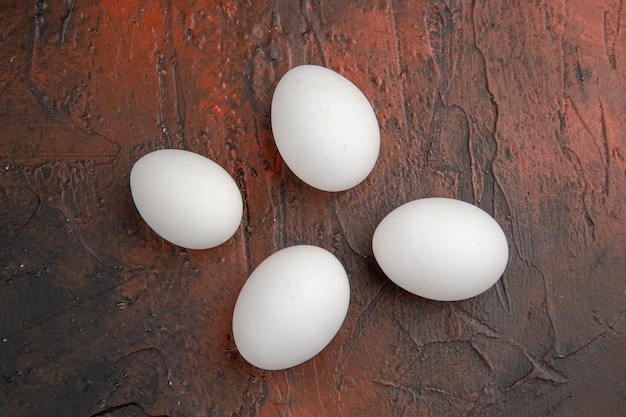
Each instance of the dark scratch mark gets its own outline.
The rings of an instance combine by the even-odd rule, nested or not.
[[[478,411],[480,406],[484,405],[485,402],[489,402],[489,399],[493,397],[493,387],[485,386],[479,394],[473,404],[472,407],[464,417],[470,417],[475,416]]]
[[[99,256],[96,253],[91,246],[87,243],[87,239],[75,219],[69,217],[68,212],[66,207],[62,203],[57,205],[53,204],[62,214],[66,220],[67,225],[69,226],[72,232],[86,251],[90,255],[100,264],[104,264],[104,260]],[[65,200],[65,191],[62,191],[61,196],[61,201]]]
[[[590,75],[588,71],[582,69],[580,62],[578,58],[578,54],[576,54],[576,59],[575,70],[576,76],[580,83],[583,85],[585,84],[589,75]]]
[[[507,236],[507,241],[518,257],[523,258],[523,254],[518,243],[517,230],[513,221],[511,221],[511,208],[508,197],[504,191],[499,177],[496,173],[495,164],[496,158],[493,158],[491,165],[491,170],[493,175],[494,217],[496,219],[497,208],[498,206],[494,200],[498,200],[502,201],[506,210],[505,217],[507,219],[511,232],[510,240]],[[496,292],[500,304],[508,314],[511,312],[511,305],[507,289],[505,276],[507,275],[505,273],[496,283]],[[494,141],[497,147],[497,141],[495,141],[495,131],[494,133]]]
[[[568,378],[545,362],[534,358],[529,355],[523,347],[519,345],[514,345],[520,349],[523,354],[532,366],[531,371],[521,378],[516,381],[507,388],[507,391],[512,390],[524,383],[536,379],[554,383],[555,384],[564,384],[568,382]]]
[[[545,309],[546,315],[550,324],[552,335],[552,349],[556,352],[558,352],[557,347],[557,334],[556,321],[554,309],[554,306],[552,302],[552,297],[550,297],[549,292],[547,278],[541,269],[540,269],[533,263],[527,260],[526,262],[540,274],[544,287],[544,293]]]
[[[133,350],[125,354],[113,362],[116,366],[127,360],[133,360],[132,358],[137,355],[149,354],[154,354],[163,367],[165,371],[165,376],[167,382],[171,381],[171,372],[169,366],[167,366],[167,359],[165,354],[157,347],[151,346],[147,346],[149,347],[144,347]]]
[[[572,107],[577,117],[582,124],[585,129],[589,134],[592,138],[594,135],[590,127],[581,114],[576,104],[573,100],[569,95],[565,94],[564,98],[568,100]],[[564,128],[566,123],[565,114],[562,114],[559,112],[560,125]]]
[[[1,80],[0,81],[0,96],[4,95],[5,91],[10,87],[17,78],[19,74],[16,70],[15,72],[13,72],[5,78]],[[10,58],[10,63],[13,63],[17,57],[18,56],[14,56]]]
[[[460,56],[452,49],[454,33],[453,11],[445,4],[434,4],[427,16],[427,20],[428,42],[432,52],[432,56],[438,70],[438,90],[444,94],[450,89],[450,85],[456,73]],[[445,85],[443,85],[445,79]]]
[[[125,354],[118,359],[114,362],[116,365],[125,360],[133,356],[144,353],[155,353],[159,358],[159,359],[165,363],[163,352],[159,348],[155,347],[145,347],[143,348],[139,348],[129,352]]]
[[[509,297],[504,278],[503,275],[496,283],[495,287],[498,300],[503,309],[508,313],[512,312],[511,311],[511,305]]]
[[[255,416],[268,398],[268,394],[269,390],[266,377],[261,379],[261,383],[259,386],[257,378],[253,377],[248,379],[247,385],[243,391],[248,394],[243,397],[243,400],[237,414],[233,414],[239,416]]]
[[[136,413],[131,411],[132,407],[137,409],[147,417],[170,417],[170,414],[156,415],[152,415],[148,414],[142,405],[137,401],[131,401],[124,403],[110,406],[103,409],[95,413],[89,415],[88,417],[105,417],[115,412],[121,411],[125,411],[129,412],[126,415],[136,415]]]
[[[378,291],[359,315],[355,323],[353,331],[341,348],[335,368],[335,375],[338,375],[344,359],[349,353],[368,321],[371,315],[380,303],[385,293],[384,289],[388,286],[386,280],[385,282],[378,290]],[[335,387],[338,391],[339,386],[337,381],[335,381]]]
[[[126,284],[130,283],[145,272],[145,267],[141,266],[129,269],[124,269],[124,272],[129,273],[128,278],[124,278],[119,282],[96,293],[83,298],[78,299],[60,308],[53,311],[48,310],[48,314],[43,313],[37,317],[26,326],[3,336],[5,338],[9,339],[13,338],[60,316],[75,308],[83,306],[91,301],[107,294]],[[120,267],[109,267],[109,269],[119,270],[123,269]]]
[[[564,359],[568,358],[577,354],[583,350],[589,347],[597,341],[612,332],[617,332],[616,328],[618,323],[622,316],[626,311],[626,310],[622,310],[614,322],[607,325],[607,329],[600,333],[596,336],[592,338],[577,348],[569,352],[564,354],[558,355],[559,359]]]
[[[580,63],[578,51],[578,46],[575,46],[574,49],[575,61],[574,70],[576,78],[580,84],[580,89],[583,93],[585,95],[584,91],[584,87],[585,83],[591,79],[592,72],[591,69],[583,68]]]
[[[363,259],[371,258],[371,254],[361,252],[356,246],[355,248],[353,239],[347,238],[350,233],[350,228],[345,225],[343,221],[343,217],[338,215],[338,210],[334,210],[330,213],[333,223],[339,224],[340,233],[344,238],[343,240],[349,250],[354,254]],[[336,198],[332,201],[336,208],[341,206],[340,200]]]
[[[488,368],[490,373],[495,376],[497,373],[494,366],[493,365],[489,360],[487,356],[472,342],[470,340],[469,344],[471,348],[480,358],[484,365]]]
[[[24,179],[23,183],[27,185],[32,194],[37,198],[37,204],[33,211],[23,223],[17,227],[15,231],[17,237],[24,230],[26,229],[29,223],[33,220],[40,209],[43,203],[43,199],[41,195],[39,195],[30,180],[28,175],[26,175],[24,171],[22,171],[23,179]],[[0,185],[0,189],[3,195],[7,195],[7,199],[9,197],[7,193],[5,188]]]
[[[46,22],[45,15],[47,11],[47,4],[43,1],[38,1],[35,8],[34,19],[34,37],[31,58],[30,71],[37,66],[35,64],[40,54],[43,42],[44,31],[46,26]],[[42,91],[37,87],[31,74],[28,78],[29,87],[31,92],[40,104],[50,110],[53,110],[55,104],[53,100],[48,99]]]
[[[416,388],[404,386],[395,382],[380,379],[359,377],[355,379],[363,381],[380,386],[387,389],[389,388],[400,391],[408,393],[412,398],[414,404],[417,404],[420,394],[421,388]],[[426,388],[428,390],[435,388]]]
[[[61,15],[60,34],[58,38],[58,44],[64,44],[66,40],[68,29],[70,25],[70,19],[73,12],[76,6],[71,6],[66,8]]]
[[[235,174],[234,178],[240,190],[243,204],[243,212],[240,229],[240,233],[242,238],[242,248],[243,256],[246,261],[248,274],[251,273],[255,266],[252,263],[252,258],[250,255],[250,239],[249,239],[251,232],[250,221],[249,199],[246,184],[244,164],[239,162],[235,164]]]
[[[623,1],[619,0],[617,4],[613,3],[612,7],[604,11],[604,47],[607,58],[613,70],[617,70],[617,64],[615,51],[615,47],[620,30]]]
[[[274,216],[273,238],[274,248],[281,248],[285,245],[287,234],[286,228],[283,221],[287,210],[287,201],[286,182],[284,178],[285,170],[281,170],[283,178],[280,182],[278,192],[274,193],[272,200],[272,205],[274,209],[275,217]]]
[[[405,322],[399,318],[394,310],[392,317],[402,331],[410,341],[418,352],[425,347],[424,346],[437,343],[438,342],[445,343],[441,341],[432,341],[424,343],[420,343],[420,341],[415,339],[415,336],[410,330]]]
[[[501,113],[500,106],[496,100],[493,83],[490,75],[487,57],[478,40],[477,35],[478,31],[477,28],[476,7],[479,2],[474,0],[471,7],[471,12],[474,46],[482,60],[485,77],[485,87],[490,96],[490,100],[493,117],[492,136],[495,149],[490,164],[490,168],[493,178],[493,217],[497,216],[496,210],[498,206],[496,204],[497,190],[500,190],[502,198],[506,207],[506,216],[510,216],[512,212],[510,204],[499,177],[496,175],[497,169],[496,170],[497,157],[500,152],[500,148],[498,140],[499,128]],[[503,287],[504,293],[497,292],[501,305],[508,311],[510,311],[510,306],[504,283],[498,282]],[[507,298],[503,300],[502,295],[507,296]]]
[[[495,329],[490,326],[486,323],[480,320],[459,306],[451,303],[452,304],[457,315],[461,322],[469,327],[475,334],[479,334],[483,335],[487,337],[496,339],[500,337],[499,332]]]
[[[35,24],[35,46],[39,45],[45,28],[45,20],[44,15],[47,11],[48,7],[46,1],[37,1],[35,8],[34,16]],[[33,56],[37,55],[37,48],[33,48]]]
[[[115,65],[114,66],[116,67],[119,61],[119,59],[121,52],[121,47],[122,43],[120,35],[115,24],[113,20],[110,16],[108,12],[108,11],[105,10],[102,12],[106,19],[114,35],[115,35],[117,49],[116,47]]]
[[[582,205],[584,212],[584,220],[590,230],[592,241],[595,241],[595,222],[592,217],[588,205],[586,201],[586,197],[589,193],[587,180],[584,171],[582,162],[579,157],[571,148],[561,142],[558,133],[556,138],[559,138],[559,144],[564,155],[573,167],[577,175],[581,180],[583,184],[582,197],[581,195]]]
[[[400,40],[398,32],[398,19],[393,2],[390,2],[389,7],[391,15],[391,19],[393,24],[393,33],[396,50],[396,56],[397,68],[398,74],[403,74],[402,64],[401,61],[402,53],[400,47]],[[405,125],[405,128],[409,128],[410,124],[409,122],[411,119],[409,115],[410,108],[404,104],[403,109],[403,117]],[[399,82],[400,94],[401,99],[403,103],[407,103],[405,88],[405,81],[404,79]]]
[[[324,48],[319,34],[320,30],[318,23],[319,19],[314,20],[311,16],[310,11],[316,9],[309,5],[309,0],[302,0],[300,3],[300,12],[304,19],[307,27],[307,31],[310,31],[312,35],[317,49],[322,61],[323,66],[329,67],[328,60],[324,52]]]
[[[184,116],[181,108],[184,104],[182,101],[178,85],[178,62],[176,50],[174,48],[174,42],[172,36],[172,32],[171,28],[172,24],[171,20],[171,1],[167,1],[167,5],[165,14],[166,26],[166,37],[167,41],[172,47],[169,62],[171,69],[171,78],[173,94],[174,119],[174,133],[181,149],[187,149],[185,138],[184,125]]]
[[[158,88],[157,92],[158,104],[157,125],[161,128],[161,139],[163,140],[165,148],[171,148],[171,138],[167,127],[166,114],[166,96],[167,72],[165,69],[165,59],[163,53],[157,53],[156,58],[156,69],[158,80]]]
[[[609,331],[610,330],[605,330],[577,348],[567,353],[562,354],[558,355],[559,359],[565,359],[575,355],[586,348],[590,346],[595,342],[606,335]]]
[[[609,182],[610,154],[609,137],[607,132],[606,121],[603,102],[600,97],[599,99],[600,115],[601,139],[598,139],[596,135],[592,131],[589,125],[583,117],[578,108],[578,107],[571,97],[566,95],[565,97],[570,104],[576,116],[583,126],[586,132],[597,142],[602,142],[602,148],[598,151],[603,154],[604,160],[604,183],[605,193],[608,198],[609,194]],[[565,115],[559,114],[559,118],[563,126],[565,123]],[[563,129],[562,128],[559,134],[562,134]]]
[[[599,102],[601,114],[600,120],[602,141],[605,161],[605,175],[604,182],[605,194],[607,198],[609,198],[610,186],[609,188],[610,181],[609,177],[610,169],[610,154],[609,135],[603,101],[599,97]]]
[[[464,108],[457,106],[463,114],[464,116],[467,128],[467,149],[469,157],[469,164],[472,192],[473,203],[478,206],[482,200],[482,196],[484,189],[484,184],[483,177],[481,173],[481,169],[477,160],[474,150],[474,128],[469,116]]]
[[[437,151],[436,144],[441,135],[442,127],[443,123],[441,111],[445,106],[441,94],[437,94],[434,101],[433,106],[432,115],[429,124],[427,136],[427,140],[425,145],[423,167],[429,167],[431,162],[437,158]]]

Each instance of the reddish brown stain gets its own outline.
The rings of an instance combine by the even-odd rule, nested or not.
[[[624,295],[626,263],[626,117],[626,10],[621,1],[568,1],[218,2],[140,0],[133,2],[14,2],[0,6],[0,384],[0,416],[78,415],[83,416],[621,416],[626,414]],[[237,353],[229,324],[237,294],[251,270],[275,250],[297,243],[316,244],[333,252],[348,269],[352,302],[345,323],[332,343],[312,361],[286,371],[268,372],[251,367]],[[504,277],[490,290],[472,300],[442,304],[412,296],[387,281],[371,255],[371,235],[385,214],[403,202],[428,196],[452,197],[475,203],[493,215],[506,232],[512,252]],[[289,68],[303,63],[323,64],[351,79],[371,100],[381,127],[381,154],[373,173],[360,185],[344,193],[326,194],[301,183],[282,162],[271,136],[270,107],[274,86]],[[133,163],[148,151],[180,147],[211,157],[235,178],[245,197],[245,211],[239,232],[222,246],[208,251],[184,250],[161,240],[140,218],[129,195],[128,176]]]

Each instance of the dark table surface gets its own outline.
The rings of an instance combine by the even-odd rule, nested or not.
[[[479,1],[112,1],[4,1],[0,2],[0,416],[626,416],[626,342],[624,334],[626,263],[626,9],[621,0]],[[352,294],[347,318],[333,342],[310,362],[282,371],[262,371],[238,356],[231,334],[232,310],[240,288],[256,265],[279,248],[302,243],[318,245],[333,252],[348,270]],[[510,262],[501,280],[487,292],[463,302],[436,302],[408,294],[385,277],[371,254],[371,236],[377,224],[390,210],[407,201],[430,196],[450,197],[476,204],[494,216],[505,231],[510,247]],[[352,80],[371,101],[381,127],[381,156],[365,182],[345,192],[325,193],[303,184],[280,159],[270,131],[270,103],[275,84],[290,67],[306,63],[325,65]],[[149,151],[165,148],[187,149],[214,159],[235,179],[246,200],[242,224],[233,238],[217,248],[199,251],[181,249],[159,238],[139,217],[129,191],[129,172],[134,162]]]

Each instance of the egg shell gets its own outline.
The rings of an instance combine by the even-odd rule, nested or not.
[[[395,283],[411,293],[434,300],[452,301],[470,298],[484,292],[496,283],[506,268],[509,255],[507,239],[502,229],[493,217],[478,207],[459,200],[444,198],[425,198],[412,201],[393,210],[380,223],[375,231],[372,242],[374,255],[383,272]]]
[[[135,163],[130,173],[130,188],[135,205],[144,221],[160,236],[173,244],[190,249],[205,249],[217,246],[228,240],[239,227],[244,209],[240,191],[233,179],[223,168],[213,161],[201,155],[189,151],[173,149],[165,149],[146,154]]]
[[[232,324],[233,337],[239,352],[243,358],[256,367],[268,370],[276,370],[290,368],[311,359],[325,348],[335,336],[343,323],[348,309],[350,294],[348,277],[340,261],[329,252],[316,246],[296,245],[279,250],[264,260],[251,274],[241,290],[234,308]]]
[[[380,146],[380,131],[376,116],[368,100],[358,87],[341,75],[327,68],[314,65],[302,65],[289,70],[280,80],[274,92],[271,107],[271,124],[276,145],[282,158],[293,173],[306,183],[321,190],[333,192],[345,190],[355,186],[364,180],[372,170],[376,162]]]

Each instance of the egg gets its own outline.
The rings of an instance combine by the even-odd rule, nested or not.
[[[347,314],[350,292],[348,277],[341,263],[333,254],[317,246],[297,245],[279,250],[268,257],[252,272],[242,288],[235,304],[232,321],[233,338],[241,356],[251,364],[264,370],[280,370],[298,365],[314,357],[326,347],[338,332]]]
[[[380,146],[380,129],[373,109],[366,97],[353,83],[339,74],[327,68],[314,65],[303,65],[290,69],[280,80],[273,94],[271,108],[271,124],[276,146],[282,158],[294,174],[307,184],[318,189],[331,192],[341,191],[354,187],[365,179],[372,170],[376,162]]]
[[[495,284],[504,272],[509,256],[507,239],[502,229],[493,217],[478,207],[459,200],[444,198],[425,198],[409,202],[393,210],[380,222],[374,233],[372,243],[374,256],[384,273],[399,286],[412,293],[425,298],[443,301],[454,301],[473,297],[485,291]]]
[[[213,161],[199,154],[184,150],[166,149],[152,152],[145,155],[136,162],[131,170],[130,181],[131,194],[138,212],[151,229],[164,239],[176,245],[191,249],[205,249],[217,246],[228,240],[240,226],[243,210],[243,203],[240,191],[234,180],[223,168]]]

